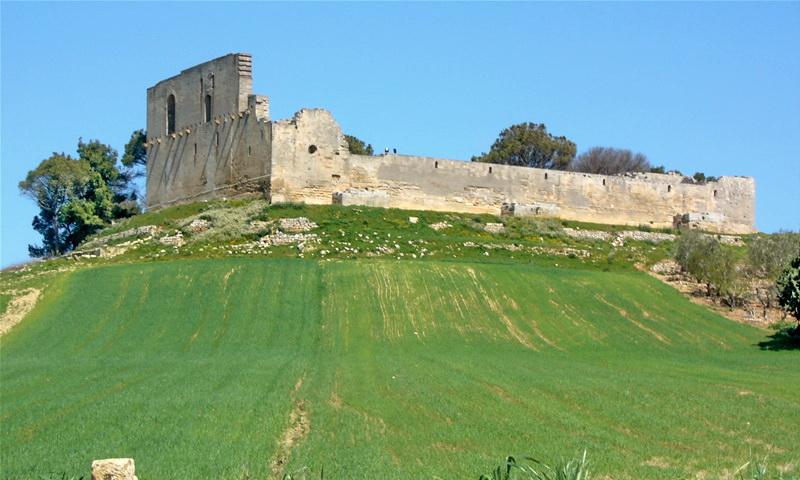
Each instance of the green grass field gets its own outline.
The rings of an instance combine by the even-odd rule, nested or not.
[[[752,457],[768,455],[770,464],[797,469],[800,459],[797,413],[800,402],[800,350],[761,350],[769,332],[733,323],[695,305],[645,274],[468,261],[229,259],[168,261],[90,268],[58,276],[28,318],[0,341],[0,453],[3,478],[35,478],[44,474],[87,475],[92,458],[135,457],[139,479],[214,478],[269,478],[275,458],[288,458],[283,473],[306,467],[329,478],[476,478],[511,454],[530,454],[552,460],[587,449],[597,476],[617,479],[721,477]],[[292,437],[292,448],[279,443]]]

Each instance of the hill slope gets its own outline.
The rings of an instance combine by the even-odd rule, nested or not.
[[[330,478],[474,478],[510,453],[530,453],[551,459],[588,449],[596,472],[616,478],[677,478],[703,471],[712,479],[754,455],[769,455],[771,464],[797,463],[800,431],[785,419],[797,410],[800,381],[797,351],[761,351],[765,331],[729,322],[685,300],[678,293],[643,274],[466,261],[323,260],[230,258],[205,260],[180,260],[88,268],[60,276],[45,292],[34,312],[2,340],[0,377],[2,478],[28,478],[51,472],[86,473],[91,459],[121,456],[135,457],[140,478],[260,478],[308,467]]]

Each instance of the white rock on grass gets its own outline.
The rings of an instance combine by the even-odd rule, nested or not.
[[[305,217],[297,217],[295,218],[282,218],[278,220],[278,225],[281,230],[288,233],[300,233],[309,231],[318,227],[318,225]]]
[[[494,234],[496,234],[501,233],[505,231],[505,226],[501,223],[488,223],[483,227],[484,231]]]
[[[135,466],[133,458],[115,458],[109,459],[96,460],[92,462],[92,480],[138,480],[135,474]]]

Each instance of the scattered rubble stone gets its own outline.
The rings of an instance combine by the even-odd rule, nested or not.
[[[267,230],[272,223],[272,222],[258,220],[254,220],[249,223],[249,230],[255,232],[261,232]]]
[[[132,248],[149,241],[152,238],[149,237],[145,238],[140,238],[114,245],[106,245],[95,248],[88,249],[84,248],[80,250],[74,251],[67,254],[68,257],[73,259],[92,258],[112,258],[125,253]]]
[[[418,217],[410,216],[408,219],[409,223],[413,224],[417,224],[418,222]]]
[[[504,224],[500,223],[486,223],[484,227],[483,226],[484,231],[494,234],[498,234],[504,232],[505,228]]]
[[[318,225],[305,217],[297,217],[295,218],[282,218],[278,220],[278,225],[281,230],[288,233],[297,233],[309,231],[318,227]]]
[[[187,227],[190,232],[194,233],[198,233],[203,232],[207,230],[211,227],[211,223],[207,220],[198,218],[189,223]]]
[[[88,242],[83,246],[90,247],[104,245],[110,242],[121,239],[132,237],[152,237],[161,231],[160,227],[153,225],[142,226],[133,228],[117,233],[101,237]]]
[[[676,261],[671,259],[667,259],[659,262],[655,264],[650,268],[651,272],[663,275],[674,275],[679,274],[681,270],[680,265]]]
[[[185,241],[181,232],[176,232],[176,234],[171,236],[165,236],[159,239],[159,241],[161,244],[174,246],[179,247],[185,244]]]
[[[289,234],[282,232],[276,232],[276,233],[264,236],[259,241],[260,244],[267,246],[273,246],[290,245],[311,242],[317,242],[319,237],[315,234],[303,234],[301,233]]]
[[[452,225],[447,222],[442,221],[444,222],[438,222],[430,225],[430,229],[431,228],[437,231],[452,227]]]
[[[575,229],[568,227],[564,227],[563,230],[564,234],[572,238],[582,239],[589,240],[606,241],[610,241],[612,237],[609,232],[593,230],[587,230]]]

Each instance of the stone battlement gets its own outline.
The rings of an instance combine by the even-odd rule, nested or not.
[[[393,154],[366,156],[350,154],[342,131],[331,113],[323,109],[301,109],[290,119],[270,121],[268,98],[252,94],[252,58],[246,54],[231,54],[191,68],[148,89],[148,159],[147,204],[150,209],[181,202],[256,192],[266,195],[273,202],[288,202],[356,204],[411,209],[532,216],[547,216],[598,223],[662,227],[685,226],[723,233],[750,233],[755,231],[755,184],[751,177],[723,177],[711,183],[694,183],[679,175],[642,173],[612,176]]]

